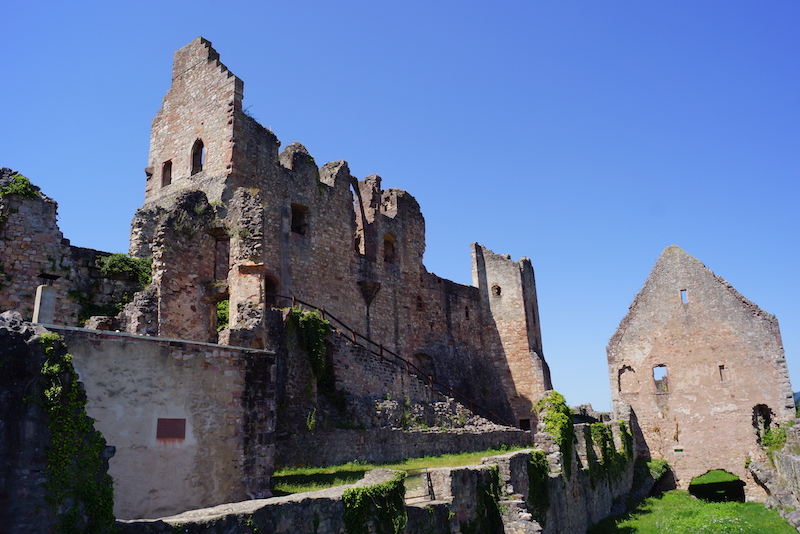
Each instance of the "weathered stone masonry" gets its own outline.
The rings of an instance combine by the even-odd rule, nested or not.
[[[715,275],[700,262],[676,246],[671,246],[664,251],[608,346],[609,377],[615,410],[623,403],[629,403],[637,415],[644,441],[639,445],[653,456],[666,459],[673,468],[679,487],[686,488],[694,478],[714,469],[723,469],[745,480],[747,499],[762,500],[765,496],[746,468],[747,461],[764,460],[758,432],[794,416],[794,403],[777,319],[742,296],[725,280]]]
[[[526,258],[519,263],[474,244],[474,287],[459,285],[428,273],[423,264],[425,223],[417,201],[405,191],[382,188],[381,178],[373,175],[358,181],[343,160],[319,166],[303,146],[294,142],[279,153],[280,141],[242,110],[243,83],[224,66],[209,42],[200,37],[174,54],[173,81],[153,122],[144,203],[132,223],[131,254],[153,257],[154,283],[126,312],[126,331],[260,348],[268,345],[266,308],[289,303],[275,294],[293,296],[330,311],[354,329],[429,371],[431,376],[479,402],[505,420],[529,429],[532,403],[551,385],[541,345],[533,270]],[[219,300],[230,300],[230,325],[217,335],[214,310]]]

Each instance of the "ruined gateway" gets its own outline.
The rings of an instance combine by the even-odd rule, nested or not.
[[[746,482],[745,491],[748,498],[762,501],[765,494],[746,467],[751,460],[763,460],[763,452],[758,441],[765,429],[793,418],[795,406],[777,319],[742,296],[725,280],[715,275],[699,261],[676,246],[669,246],[662,254],[607,347],[611,392],[615,411],[629,404],[638,418],[642,443],[652,456],[666,459],[671,465],[679,487],[686,489],[693,478],[715,469],[726,470]]]
[[[153,281],[115,319],[95,319],[88,326],[106,331],[75,328],[81,306],[109,304],[131,288],[130,280],[102,278],[95,267],[99,252],[70,246],[57,228],[55,202],[43,196],[33,199],[3,198],[0,250],[6,282],[0,285],[0,310],[17,309],[28,315],[41,273],[54,276],[52,328],[65,338],[89,395],[88,411],[117,453],[110,463],[117,485],[117,517],[157,517],[203,506],[267,496],[274,462],[332,461],[347,453],[366,459],[443,451],[436,435],[414,443],[374,431],[299,432],[316,404],[312,372],[285,349],[280,308],[298,300],[321,308],[364,337],[413,364],[413,372],[393,366],[338,334],[331,342],[331,359],[337,386],[348,393],[349,410],[361,416],[383,397],[430,403],[447,399],[429,386],[434,380],[481,406],[496,421],[535,432],[537,421],[531,405],[552,386],[543,354],[533,269],[527,257],[515,262],[480,245],[472,244],[473,286],[460,285],[427,272],[423,264],[425,223],[416,200],[404,190],[383,190],[378,175],[356,180],[343,160],[319,166],[303,146],[295,142],[279,152],[278,138],[242,110],[243,83],[222,64],[210,43],[200,37],[176,52],[171,86],[153,122],[143,205],[132,222],[130,254],[152,258]],[[609,345],[608,354],[615,418],[639,417],[636,455],[668,458],[681,486],[710,469],[724,469],[746,480],[748,498],[764,498],[745,466],[746,458],[761,459],[757,429],[792,417],[791,393],[777,323],[677,247],[668,247]],[[509,430],[452,440],[445,448],[464,448],[465,439],[490,446],[497,439],[530,443],[530,433]],[[229,302],[229,325],[217,331],[217,303]],[[578,483],[574,494],[595,495]],[[596,505],[595,520],[610,508]],[[669,377],[654,378],[653,369],[666,371]]]

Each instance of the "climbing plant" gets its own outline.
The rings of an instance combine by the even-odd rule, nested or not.
[[[48,416],[51,435],[51,443],[46,452],[47,464],[45,486],[48,492],[48,501],[58,512],[57,531],[61,533],[104,533],[114,531],[113,498],[112,478],[104,471],[101,456],[105,443],[101,434],[93,428],[93,420],[87,416],[85,409],[86,399],[79,387],[77,374],[71,363],[72,356],[64,350],[60,336],[53,333],[46,333],[40,336],[40,343],[44,346],[45,360],[40,371],[43,384],[40,404]]]
[[[327,340],[331,330],[330,322],[322,318],[319,310],[304,311],[298,306],[290,308],[287,320],[287,333],[290,339],[295,334],[301,347],[307,352],[312,370],[318,386],[318,391],[324,394],[335,394],[335,379],[327,359]]]
[[[546,514],[549,508],[550,501],[549,488],[549,476],[550,472],[549,465],[546,455],[543,450],[535,450],[530,455],[527,467],[529,481],[528,500],[529,508],[534,519],[544,528],[546,519]]]
[[[550,390],[545,395],[535,406],[536,411],[540,414],[540,418],[545,424],[545,431],[554,437],[562,453],[563,471],[565,477],[570,479],[572,465],[574,434],[574,428],[572,418],[572,411],[567,405],[563,396],[554,390]]]
[[[479,483],[477,489],[477,503],[475,513],[475,520],[468,522],[460,522],[460,529],[463,534],[488,534],[503,533],[502,515],[499,504],[500,494],[500,479],[498,465],[488,465],[489,477],[488,483]]]
[[[393,478],[386,482],[370,486],[356,487],[345,490],[343,496],[345,529],[348,534],[367,534],[373,532],[377,534],[399,534],[406,527],[407,517],[405,505],[405,489],[404,480],[407,474],[401,471],[396,473]]]

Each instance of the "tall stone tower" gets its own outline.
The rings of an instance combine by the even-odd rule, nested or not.
[[[607,347],[612,398],[616,412],[624,401],[631,405],[638,419],[644,442],[652,457],[665,458],[673,468],[679,487],[686,488],[693,478],[715,469],[723,469],[746,481],[745,494],[751,499],[759,499],[762,493],[745,468],[746,458],[759,458],[762,453],[757,439],[766,427],[791,418],[794,413],[792,392],[777,319],[742,296],[727,282],[677,246],[670,246],[664,250],[646,282]]]
[[[543,355],[534,273],[530,260],[525,257],[514,263],[508,254],[500,255],[475,242],[472,246],[472,267],[473,285],[478,287],[482,305],[489,317],[486,337],[491,347],[490,352],[493,356],[493,362],[503,382],[514,413],[520,427],[524,428],[530,426],[532,406],[545,391],[552,389],[549,369]]]

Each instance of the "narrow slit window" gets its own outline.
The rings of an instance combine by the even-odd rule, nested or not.
[[[161,188],[171,184],[172,180],[172,161],[170,160],[163,163],[162,167]]]
[[[729,369],[725,366],[727,365],[719,365],[719,375],[720,381],[727,381],[729,378]]]
[[[467,305],[464,310],[465,312],[465,320],[469,321],[470,317],[470,313],[469,308]]]
[[[681,302],[684,303],[688,303],[688,296],[687,291],[686,289],[682,289],[680,290]]]
[[[653,368],[653,377],[656,390],[657,393],[665,393],[669,392],[668,378],[667,373],[667,367],[664,365],[658,365]]]
[[[396,257],[396,240],[393,234],[389,233],[384,235],[384,262],[389,263],[395,263],[397,258]]]

